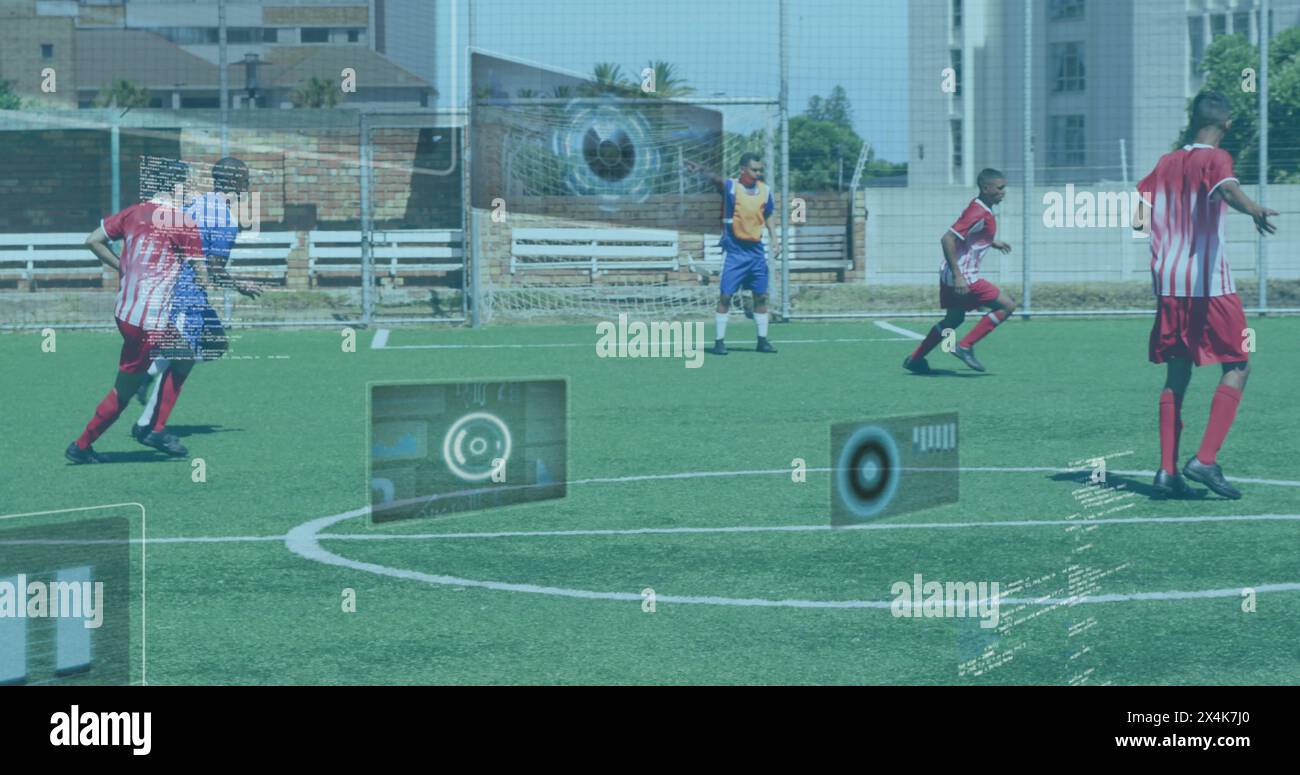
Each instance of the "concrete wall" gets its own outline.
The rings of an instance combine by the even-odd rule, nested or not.
[[[934,284],[943,258],[939,240],[974,195],[974,190],[950,185],[866,190],[866,282],[882,284]],[[1031,211],[1031,244],[1032,278],[1037,281],[1113,282],[1149,279],[1149,242],[1133,239],[1129,227],[1091,228],[1047,228],[1043,222],[1043,195],[1052,190],[1064,194],[1063,187],[1037,187]],[[1269,186],[1269,206],[1283,213],[1278,234],[1269,239],[1269,278],[1300,278],[1300,232],[1286,230],[1286,222],[1300,214],[1300,185]],[[1014,247],[1010,256],[990,250],[984,257],[983,276],[996,283],[1019,283],[1025,248],[1022,242],[1021,192],[1014,188],[997,209],[998,237]],[[1228,258],[1236,278],[1255,278],[1257,269],[1256,236],[1251,219],[1232,212],[1227,217]],[[1256,186],[1247,186],[1248,195],[1257,196]],[[1096,187],[1078,189],[1096,192]]]

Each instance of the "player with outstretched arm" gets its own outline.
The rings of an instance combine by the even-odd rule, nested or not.
[[[1225,252],[1224,217],[1228,206],[1252,217],[1260,234],[1273,234],[1276,228],[1267,218],[1279,214],[1254,202],[1241,191],[1230,154],[1218,146],[1232,126],[1229,101],[1217,92],[1203,92],[1196,97],[1190,109],[1188,144],[1161,157],[1154,169],[1137,186],[1141,200],[1132,228],[1150,234],[1153,289],[1157,299],[1155,320],[1149,339],[1149,361],[1166,364],[1166,381],[1159,398],[1159,432],[1161,463],[1152,487],[1163,497],[1186,497],[1190,492],[1184,477],[1202,484],[1225,498],[1238,499],[1242,493],[1226,481],[1216,458],[1234,420],[1250,370],[1245,341],[1247,325]],[[1221,363],[1222,373],[1212,401],[1208,423],[1198,451],[1185,463],[1180,477],[1177,466],[1182,402],[1194,366]]]

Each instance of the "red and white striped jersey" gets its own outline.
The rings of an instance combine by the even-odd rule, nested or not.
[[[996,230],[996,218],[991,209],[977,197],[973,199],[949,230],[959,238],[957,246],[957,266],[968,283],[972,284],[977,281],[983,255],[995,240]],[[945,258],[941,266],[941,283],[950,286],[955,285],[952,273]]]
[[[102,226],[109,239],[125,241],[120,256],[121,277],[114,314],[116,318],[126,323],[151,331],[164,329],[167,325],[176,281],[185,260],[200,260],[204,257],[198,228],[185,226],[182,213],[171,206],[150,201],[133,205],[104,219]]]
[[[1138,185],[1138,192],[1148,209],[1152,260],[1151,265],[1154,292],[1157,296],[1204,297],[1222,296],[1236,292],[1224,246],[1224,225],[1227,203],[1214,193],[1224,183],[1235,179],[1231,155],[1223,149],[1203,144],[1193,144],[1165,154],[1150,173]]]

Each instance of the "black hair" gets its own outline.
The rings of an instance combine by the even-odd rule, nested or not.
[[[986,183],[998,179],[1005,179],[1006,176],[1000,171],[994,168],[985,168],[977,175],[977,185],[981,190]]]
[[[224,157],[216,162],[212,169],[212,181],[214,190],[223,193],[239,193],[248,181],[248,169],[246,164],[241,160],[235,157]]]
[[[1198,94],[1194,99],[1189,109],[1189,136],[1194,137],[1197,132],[1205,127],[1216,126],[1226,130],[1226,123],[1231,115],[1231,106],[1227,98],[1222,94],[1216,91],[1205,91]]]
[[[761,161],[762,159],[760,154],[753,152],[745,152],[740,158],[739,167],[743,168],[747,167],[751,161]]]

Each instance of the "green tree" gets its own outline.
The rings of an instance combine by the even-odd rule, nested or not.
[[[12,81],[0,81],[0,110],[17,110],[21,108],[22,104],[22,100],[17,94],[12,91]]]
[[[1218,37],[1207,49],[1201,65],[1205,77],[1204,90],[1218,91],[1228,99],[1232,107],[1233,127],[1221,145],[1233,155],[1239,176],[1243,182],[1258,182],[1259,158],[1259,128],[1258,92],[1243,90],[1243,72],[1246,68],[1259,69],[1259,50],[1240,35]],[[1270,92],[1269,115],[1270,150],[1270,182],[1300,182],[1300,28],[1291,27],[1275,35],[1270,45]],[[1190,142],[1189,127],[1184,127],[1178,146]]]
[[[684,97],[694,94],[696,90],[687,84],[684,78],[680,77],[677,69],[673,64],[665,61],[650,61],[646,66],[654,72],[654,96],[666,98]]]
[[[299,108],[334,108],[342,101],[342,92],[336,85],[327,80],[313,76],[294,91],[291,98],[294,105]]]
[[[593,77],[597,84],[618,89],[626,88],[628,84],[620,65],[608,62],[595,63],[593,70]]]
[[[94,107],[103,108],[107,107],[126,108],[145,108],[149,106],[150,100],[150,94],[147,89],[125,79],[119,78],[102,87],[99,93],[93,102]]]

